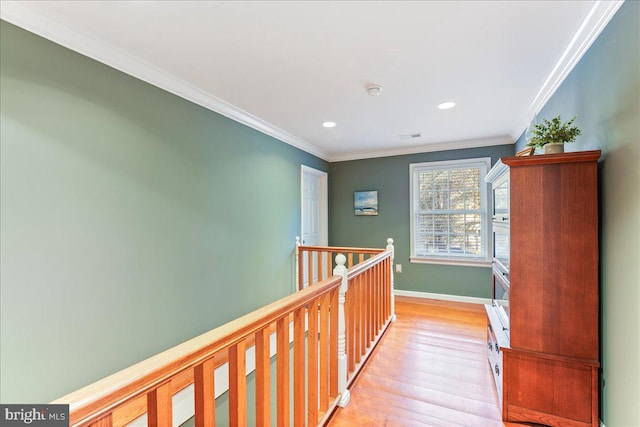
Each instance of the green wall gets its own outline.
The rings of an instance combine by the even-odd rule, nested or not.
[[[13,26],[1,22],[1,123],[0,146],[1,152],[0,402],[47,402],[288,294],[293,288],[293,242],[300,229],[300,164],[327,170],[328,163],[270,137]]]
[[[602,419],[607,427],[634,426],[640,425],[640,325],[640,70],[640,2],[626,1],[590,49],[538,115],[539,118],[550,118],[560,113],[564,119],[578,114],[576,122],[584,131],[577,142],[566,146],[567,151],[598,149],[603,150],[603,158],[600,163],[601,245],[602,345],[602,365],[605,384],[602,397]],[[519,150],[526,142],[522,136],[516,144]]]
[[[409,163],[483,157],[491,157],[493,165],[499,157],[513,155],[514,151],[513,144],[489,147],[444,151],[330,163],[330,245],[342,246],[385,247],[387,237],[393,237],[395,248],[395,264],[402,264],[403,272],[395,275],[395,289],[402,290],[486,298],[490,298],[491,280],[491,269],[486,267],[467,267],[443,265],[410,263]],[[353,204],[353,192],[364,190],[378,190],[379,216],[355,216]]]

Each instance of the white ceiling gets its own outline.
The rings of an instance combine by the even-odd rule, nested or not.
[[[1,2],[1,18],[27,29],[331,161],[452,148],[513,142],[587,49],[622,3],[607,1],[528,1],[81,1],[43,1]],[[380,96],[369,97],[365,89],[370,83],[384,86]],[[438,110],[438,103],[453,99],[458,106],[450,111]],[[422,137],[405,141],[399,135],[421,133]],[[320,125],[329,120],[338,123],[334,129],[325,129]]]

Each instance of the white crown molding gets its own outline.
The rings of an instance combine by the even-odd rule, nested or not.
[[[595,2],[574,36],[567,45],[560,58],[541,87],[528,108],[525,118],[511,133],[512,139],[517,140],[531,122],[535,116],[544,106],[564,81],[606,26],[624,2],[624,0],[606,1],[600,0]]]
[[[509,136],[498,136],[498,137],[467,140],[433,143],[407,147],[370,151],[363,151],[332,155],[329,159],[330,162],[334,162],[355,160],[413,154],[440,151],[502,145],[513,144],[515,141]]]
[[[119,49],[97,40],[44,15],[22,2],[16,1],[3,1],[0,10],[0,18],[22,28],[125,73],[247,126],[325,160],[329,159],[329,154],[323,150],[275,126],[166,72]]]

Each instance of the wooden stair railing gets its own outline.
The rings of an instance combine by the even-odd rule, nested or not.
[[[294,425],[304,425],[299,421],[308,416],[309,425],[316,425],[333,410],[339,397],[338,386],[337,350],[338,332],[338,297],[342,277],[331,277],[308,289],[295,293],[139,363],[52,402],[70,405],[70,426],[106,426],[125,425],[141,414],[131,408],[138,405],[147,413],[149,426],[172,426],[172,397],[179,388],[189,384],[189,377],[194,384],[195,398],[194,410],[196,426],[215,426],[214,370],[219,358],[228,358],[229,406],[229,425],[247,426],[245,350],[249,341],[255,342],[256,366],[256,424],[268,426],[275,415],[278,425],[290,425],[290,401],[294,406]],[[271,395],[270,362],[270,334],[274,326],[276,331],[277,353],[276,397]],[[294,387],[293,400],[290,395],[289,324],[293,321],[293,377]],[[309,336],[317,336],[318,340],[308,340],[309,351],[305,353],[305,325],[307,321]],[[276,400],[277,414],[270,414],[271,400]]]
[[[350,268],[380,253],[384,252],[384,249],[370,248],[337,247],[323,246],[314,246],[302,245],[298,237],[296,239],[297,289],[300,290],[306,287],[314,284],[332,275],[333,269],[337,265],[333,263],[336,255],[341,254],[346,257],[346,267]]]
[[[174,395],[193,389],[193,415],[197,427],[212,427],[216,425],[216,369],[228,363],[229,426],[247,426],[247,410],[255,411],[256,426],[270,426],[273,420],[280,426],[325,425],[336,405],[345,406],[349,401],[349,386],[394,317],[393,300],[393,239],[388,239],[387,249],[319,248],[316,253],[339,253],[339,249],[348,249],[347,255],[336,255],[334,274],[295,293],[52,402],[70,405],[70,426],[117,427],[140,421],[146,413],[148,426],[173,426]],[[255,408],[247,408],[247,362],[246,349],[253,346],[255,357]],[[276,395],[271,394],[271,359],[276,358]],[[271,414],[271,404],[275,400],[276,414]],[[310,253],[318,248],[307,247]],[[353,267],[347,269],[350,258]],[[289,359],[293,347],[293,361]],[[291,381],[294,389],[290,394]]]
[[[343,276],[343,286],[345,290],[345,342],[340,342],[338,367],[343,370],[339,375],[341,397],[339,405],[344,407],[349,401],[348,387],[355,378],[391,322],[395,321],[394,302],[394,287],[393,268],[394,252],[393,239],[388,238],[386,250],[381,249],[302,246],[297,238],[296,246],[297,250],[296,255],[298,263],[297,283],[300,289],[315,286],[315,279],[319,280],[324,277],[322,272],[326,267],[326,262],[321,261],[336,253],[340,253],[336,258],[336,266],[333,270],[333,274]],[[344,263],[350,268],[343,268]]]
[[[390,323],[395,320],[394,302],[393,267],[394,254],[393,239],[389,238],[387,247],[385,251],[356,265],[348,270],[348,291],[345,305],[348,366],[347,385],[351,384],[363,366]]]

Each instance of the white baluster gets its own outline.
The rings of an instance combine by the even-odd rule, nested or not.
[[[391,296],[390,294],[391,302],[391,321],[394,322],[396,321],[395,309],[394,286],[394,252],[395,250],[393,245],[394,241],[392,238],[387,238],[387,245],[386,249],[391,251],[391,263],[390,267],[391,271]]]
[[[338,405],[343,408],[349,403],[350,397],[350,393],[347,387],[347,366],[346,343],[346,325],[344,305],[348,288],[347,269],[345,266],[346,258],[343,254],[336,255],[336,266],[332,273],[342,277],[342,283],[339,289],[338,303],[338,390],[341,395]]]
[[[301,245],[300,238],[299,236],[296,236],[295,241],[296,239],[295,246],[295,277],[294,292],[298,291],[300,289],[298,289],[300,281],[299,282],[300,277],[299,264],[299,246]]]

